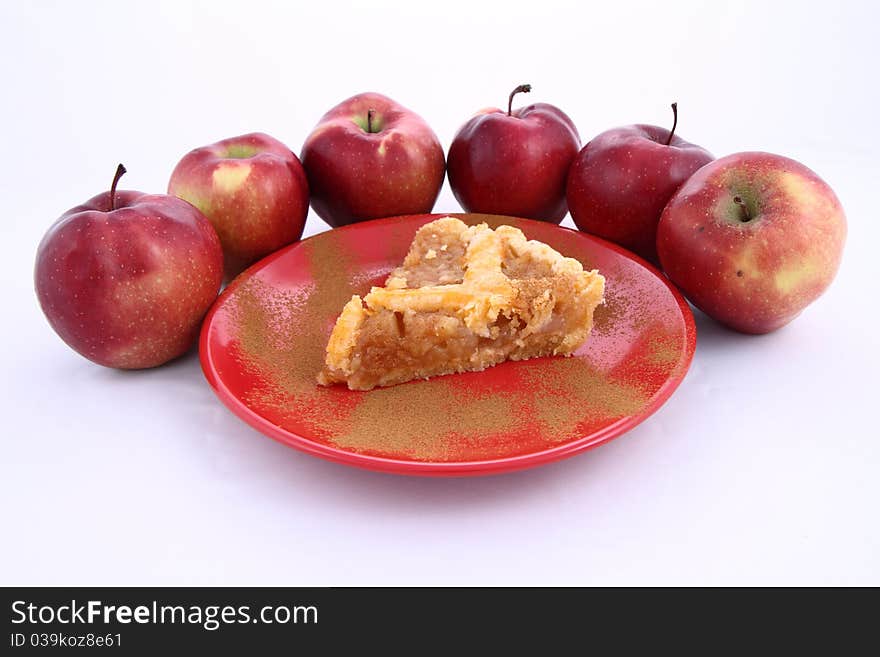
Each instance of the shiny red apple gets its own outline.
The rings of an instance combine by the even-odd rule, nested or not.
[[[311,192],[311,204],[316,213],[330,225],[336,227],[364,220],[397,215],[429,213],[432,209],[445,177],[445,157],[437,136],[421,117],[387,97],[376,93],[362,93],[343,101],[325,114],[305,141],[301,153]]]
[[[658,227],[657,248],[664,271],[694,304],[711,317],[739,331],[753,334],[768,333],[788,323],[828,288],[840,265],[847,227],[843,208],[831,188],[813,171],[791,159],[767,153],[749,152],[730,155],[702,167],[677,191],[664,210]]]
[[[204,315],[217,296],[222,280],[223,263],[220,243],[212,226],[196,207],[176,197],[115,190],[118,180],[125,170],[120,164],[110,190],[63,214],[47,233],[38,248],[35,271],[35,286],[38,300],[52,328],[71,348],[98,364],[114,368],[133,369],[156,367],[186,352],[195,340]]]
[[[507,111],[495,108],[485,108],[465,123],[455,136],[448,153],[448,169],[450,185],[455,196],[465,211],[518,216],[556,223],[560,223],[568,210],[566,202],[566,178],[571,164],[580,149],[580,138],[573,122],[563,111],[550,104],[538,103],[514,110],[511,104],[516,93],[531,91],[531,85],[520,85],[509,95]]]
[[[707,150],[686,141],[674,133],[677,123],[677,104],[673,103],[674,120],[672,130],[650,125],[631,125],[606,131],[592,139],[576,157],[568,175],[567,198],[573,221],[579,229],[619,244],[656,264],[656,229],[663,209],[676,190],[697,170],[714,159]]]
[[[299,239],[302,234],[309,207],[309,191],[305,173],[297,156],[281,142],[265,134],[252,133],[216,142],[211,145],[195,149],[183,157],[172,172],[167,192],[192,203],[212,222],[223,247],[226,280],[230,280],[255,261]]]

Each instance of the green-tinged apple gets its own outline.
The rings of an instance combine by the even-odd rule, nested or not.
[[[508,97],[507,111],[490,107],[479,112],[460,128],[451,145],[448,156],[448,169],[450,185],[457,200],[466,211],[517,216],[558,223],[563,219],[568,210],[566,202],[566,182],[569,169],[580,148],[580,138],[572,120],[560,109],[550,104],[538,103],[515,109],[511,105],[516,94],[531,91],[531,85],[518,85]]]
[[[255,261],[299,239],[302,235],[309,206],[309,190],[304,170],[297,156],[281,142],[265,134],[251,133],[195,149],[183,157],[172,172],[168,187],[168,193],[188,201],[200,209],[216,229],[223,248],[226,280],[230,280]]]
[[[700,168],[675,194],[665,208],[658,227],[657,248],[662,266],[669,277],[697,307],[718,321],[738,331],[756,334],[767,333],[787,324],[827,289],[839,268],[847,230],[845,214],[835,193],[816,173],[794,160],[768,153],[750,152],[729,155]]]
[[[311,204],[316,213],[331,226],[336,227],[364,220],[398,215],[431,213],[445,176],[445,156],[437,136],[421,117],[387,97],[376,93],[362,93],[343,101],[325,114],[305,141],[301,153],[311,192]]]
[[[117,182],[126,169],[120,165],[109,190],[64,213],[46,234],[38,248],[35,270],[35,286],[38,300],[52,328],[72,349],[98,364],[121,369],[139,369],[157,366],[183,354],[193,344],[205,313],[216,298],[222,281],[223,259],[219,240],[209,221],[191,204],[172,196],[116,190]]]

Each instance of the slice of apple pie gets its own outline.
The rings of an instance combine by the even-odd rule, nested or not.
[[[390,273],[384,287],[373,287],[363,300],[356,295],[346,304],[333,329],[326,350],[325,366],[317,381],[325,386],[342,381],[355,391],[456,372],[479,371],[509,359],[518,360],[550,355],[571,355],[589,336],[595,307],[603,301],[604,279],[597,271],[584,271],[580,261],[565,257],[541,242],[526,239],[520,230],[505,224],[492,231],[485,223],[470,227],[458,219],[445,216],[419,228],[402,265]]]

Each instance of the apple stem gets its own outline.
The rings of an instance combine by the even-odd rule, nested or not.
[[[529,93],[531,90],[531,84],[521,84],[516,87],[509,95],[508,110],[507,115],[511,117],[512,111],[512,104],[514,96],[519,93]]]
[[[123,164],[120,163],[117,168],[112,181],[109,194],[110,198],[110,211],[115,210],[116,206],[116,190],[119,180],[127,171]]]
[[[372,122],[375,111],[373,108],[369,108],[367,115],[367,133],[373,133]]]
[[[671,105],[672,111],[673,111],[674,119],[673,125],[665,145],[670,146],[677,124],[677,120],[678,116],[677,109],[677,102],[673,102]]]
[[[740,196],[733,196],[733,202],[740,207],[743,216],[742,221],[745,222],[751,221],[752,217],[747,205]]]

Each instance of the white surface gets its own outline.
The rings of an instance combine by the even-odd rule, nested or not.
[[[0,159],[0,197],[3,201],[2,456],[0,464],[0,584],[880,584],[880,447],[876,430],[878,353],[878,112],[876,10],[872,3],[656,3],[505,3],[489,8],[480,3],[311,3],[307,9],[259,4],[23,2],[0,3],[3,155]],[[521,81],[534,84],[529,101],[551,101],[571,114],[585,141],[600,131],[630,121],[669,124],[669,102],[680,102],[679,134],[720,154],[758,148],[790,155],[815,169],[836,189],[849,215],[850,234],[842,269],[832,289],[791,326],[765,337],[736,336],[698,315],[699,343],[691,373],[667,405],[631,434],[585,455],[523,473],[480,479],[411,479],[369,473],[325,462],[281,446],[246,427],[222,406],[202,378],[195,355],[155,371],[125,374],[96,367],[72,352],[54,335],[38,309],[31,278],[35,248],[43,232],[61,212],[106,188],[118,160],[129,168],[123,187],[162,192],[176,160],[192,147],[258,128],[284,140],[296,151],[323,111],[360,90],[382,91],[422,114],[447,148],[458,125],[480,107],[504,104],[508,91]],[[440,212],[459,209],[446,186],[436,207]],[[307,234],[326,229],[311,215]]]

